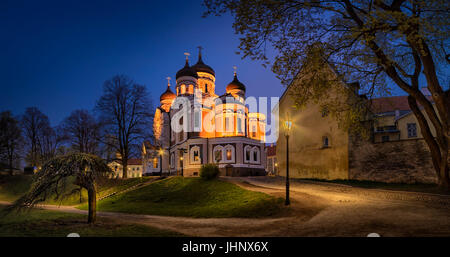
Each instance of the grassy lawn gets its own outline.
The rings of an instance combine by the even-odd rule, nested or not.
[[[0,219],[0,237],[8,236],[19,237],[64,237],[71,233],[78,233],[82,237],[103,236],[101,237],[118,236],[147,236],[151,237],[172,236],[183,236],[175,232],[158,229],[143,225],[125,224],[117,223],[109,219],[99,218],[97,223],[89,226],[86,222],[86,215],[73,214],[39,209],[35,209],[20,213],[11,213],[5,216],[3,212],[4,206],[0,206],[0,215],[2,215]]]
[[[408,184],[392,183],[388,183],[369,181],[347,180],[331,180],[309,179],[301,179],[301,180],[325,182],[330,183],[340,184],[363,188],[373,189],[394,190],[399,191],[420,192],[425,193],[446,194],[450,194],[450,192],[441,191],[436,184]]]
[[[32,183],[32,176],[28,175],[16,175],[14,176],[0,176],[0,200],[7,201],[14,201],[27,192]],[[145,177],[140,178],[120,179],[106,179],[98,184],[98,193],[97,195],[99,198],[110,193],[123,190],[127,188],[146,181],[153,178]],[[55,200],[54,197],[49,197],[45,203],[50,204],[72,205],[76,205],[80,204],[80,197],[79,192],[68,196],[61,200]],[[87,202],[87,191],[83,189],[81,196],[81,203]],[[78,187],[72,184],[67,187],[66,193],[70,192]]]
[[[205,181],[200,178],[193,178],[173,177],[155,182],[139,189],[105,199],[98,203],[98,211],[104,211],[173,216],[202,217],[264,217],[277,214],[281,207],[282,199],[273,197],[263,193],[246,190],[239,187],[231,183],[218,180]],[[87,205],[82,205],[80,209],[87,209]]]

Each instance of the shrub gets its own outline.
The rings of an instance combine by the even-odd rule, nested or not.
[[[200,169],[200,177],[207,180],[213,179],[219,176],[219,169],[217,165],[213,164],[204,164]]]

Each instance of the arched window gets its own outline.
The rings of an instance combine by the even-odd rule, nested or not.
[[[200,132],[201,130],[201,110],[194,110],[194,131],[196,132]]]
[[[251,147],[248,145],[244,147],[244,158],[245,162],[251,162]]]
[[[224,155],[225,155],[223,159],[224,159],[224,162],[235,162],[235,150],[234,146],[230,145],[226,145],[224,148]]]
[[[257,130],[256,127],[256,125],[252,125],[252,130],[251,134],[252,132],[252,137],[254,137],[255,139]]]
[[[231,132],[231,117],[225,117],[225,132]]]
[[[191,164],[201,164],[200,147],[198,146],[192,146],[190,152],[190,160]]]
[[[215,163],[219,163],[222,162],[223,158],[223,147],[219,145],[218,145],[214,147],[213,154],[213,159]]]
[[[175,154],[173,153],[171,153],[170,160],[170,164],[171,168],[174,168],[175,164]]]
[[[255,146],[255,147],[252,148],[252,162],[257,163],[261,162],[260,161],[260,152],[259,148]]]
[[[205,84],[205,93],[209,92],[208,91],[208,84]]]
[[[241,117],[237,117],[237,131],[238,133],[242,133],[243,129],[242,128],[242,121]]]

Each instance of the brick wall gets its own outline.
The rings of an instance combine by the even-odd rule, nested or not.
[[[416,139],[414,140],[407,140],[379,143],[370,143],[366,141],[357,141],[353,140],[349,149],[349,179],[362,180],[367,180],[391,183],[437,183],[437,178],[432,163],[431,156],[424,139]]]

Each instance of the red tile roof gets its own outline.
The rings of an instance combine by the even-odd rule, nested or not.
[[[274,146],[267,146],[267,157],[275,156],[276,154],[276,145],[272,145]]]
[[[128,165],[142,165],[142,160],[140,159],[128,159]]]
[[[374,98],[370,101],[371,103],[371,110],[375,113],[380,113],[391,112],[397,110],[403,111],[406,110],[410,110],[410,108],[408,102],[407,96],[395,96],[393,97]]]
[[[408,96],[392,96],[394,97],[389,97],[375,98],[370,100],[371,104],[371,109],[374,113],[378,113],[393,112],[396,110],[403,111],[411,111],[411,110],[408,103]],[[429,101],[433,102],[433,100],[431,96],[427,95],[425,96]],[[418,107],[421,107],[420,103]]]

